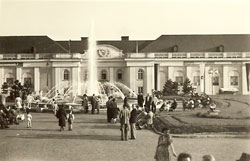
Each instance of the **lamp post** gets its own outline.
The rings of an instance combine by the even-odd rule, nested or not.
[[[209,68],[208,74],[211,74],[212,76],[212,96],[213,94],[213,82],[214,74],[218,74],[219,73],[218,69],[211,68],[210,70]]]
[[[47,82],[46,83],[48,88],[48,81],[49,83],[48,76],[48,69],[49,63],[47,61],[46,66],[47,78]]]

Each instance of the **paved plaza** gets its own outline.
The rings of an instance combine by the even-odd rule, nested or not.
[[[106,111],[101,111],[101,114],[97,115],[85,114],[76,114],[73,132],[66,130],[60,133],[57,120],[52,113],[32,113],[33,117],[33,129],[26,129],[26,122],[21,122],[20,125],[11,125],[9,129],[0,130],[0,161],[60,161],[78,160],[91,161],[126,161],[130,160],[137,161],[152,161],[153,159],[158,139],[158,135],[152,131],[148,130],[137,130],[137,140],[120,141],[120,137],[119,124],[106,123]],[[195,161],[201,160],[201,156],[209,153],[214,155],[218,161],[234,161],[240,157],[242,152],[250,152],[250,140],[243,138],[225,138],[221,137],[213,138],[196,138],[174,138],[174,145],[177,153],[184,152],[189,152],[193,157]]]

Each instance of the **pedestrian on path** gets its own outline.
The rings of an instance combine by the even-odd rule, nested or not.
[[[170,148],[172,152],[175,157],[177,156],[174,149],[173,142],[173,141],[170,135],[170,129],[168,128],[163,128],[162,133],[163,131],[163,135],[159,136],[158,143],[156,150],[155,156],[153,157],[157,160],[155,161],[171,161],[171,157],[170,150]]]
[[[56,115],[59,120],[57,121],[59,121],[60,131],[64,130],[64,128],[66,125],[66,120],[67,116],[64,108],[64,105],[63,105],[59,107],[59,110],[58,110]]]
[[[32,116],[28,110],[27,113],[27,128],[32,128]]]
[[[120,129],[121,131],[121,140],[123,140],[127,141],[128,139],[129,124],[130,112],[128,108],[129,107],[127,102],[125,101],[127,100],[125,96],[123,108],[120,113],[120,118],[119,116],[121,125]]]
[[[72,131],[73,127],[74,116],[73,111],[74,110],[70,110],[70,112],[67,117],[68,121],[69,131]]]
[[[137,114],[137,110],[135,105],[133,103],[132,108],[132,110],[130,114],[130,120],[129,118],[130,125],[131,139],[136,139],[136,128],[135,124],[136,126]]]

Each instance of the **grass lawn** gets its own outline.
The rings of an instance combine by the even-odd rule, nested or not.
[[[224,95],[213,98],[217,103],[217,109],[220,111],[218,115],[211,115],[207,113],[208,109],[198,109],[190,111],[181,111],[169,113],[170,112],[160,112],[155,120],[155,127],[159,130],[166,126],[170,127],[172,133],[180,134],[181,133],[191,133],[214,132],[250,132],[250,96],[240,96],[230,95],[228,96]]]

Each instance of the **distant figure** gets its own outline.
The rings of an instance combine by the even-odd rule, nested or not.
[[[85,110],[85,113],[88,113],[88,98],[86,94],[85,95],[84,93],[82,102],[83,110]]]
[[[100,109],[101,97],[99,96],[97,97],[96,98],[96,104],[97,114],[101,113],[100,112]]]
[[[93,96],[91,98],[91,104],[92,108],[91,113],[94,114],[96,106],[96,101],[95,94],[93,94]]]
[[[59,120],[60,131],[64,130],[64,128],[66,125],[66,120],[67,116],[63,105],[59,107],[59,110],[58,110],[56,115]]]
[[[190,154],[186,153],[180,153],[178,156],[177,161],[192,161],[192,158]]]
[[[112,115],[113,123],[116,123],[116,120],[118,116],[118,110],[119,110],[117,106],[116,98],[113,98],[110,104],[111,104],[111,111]]]
[[[69,131],[72,131],[73,127],[74,116],[73,111],[74,110],[70,110],[70,112],[67,117],[68,123]]]
[[[128,136],[129,124],[130,112],[128,108],[129,106],[127,105],[125,100],[126,98],[124,100],[123,108],[120,113],[120,118],[119,116],[121,125],[120,127],[121,133],[121,140],[126,140],[126,141],[128,140]]]
[[[215,160],[214,156],[210,154],[211,155],[205,155],[202,157],[203,161],[215,161]]]
[[[27,113],[27,128],[32,128],[32,116],[28,110]]]
[[[22,100],[20,96],[19,98],[19,94],[15,100],[15,105],[17,109],[17,113],[18,111],[19,113],[22,108]]]
[[[163,135],[159,136],[158,143],[156,150],[155,156],[153,157],[157,160],[155,161],[171,161],[171,160],[170,149],[175,157],[177,156],[174,149],[173,142],[173,141],[170,135],[170,129],[168,128],[164,128],[162,129]]]
[[[30,95],[32,94],[29,93],[27,97],[28,108],[31,109],[31,104],[33,100],[34,102],[34,97]]]
[[[137,97],[137,101],[140,108],[141,106],[143,108],[144,99],[142,93],[140,92]]]
[[[107,115],[107,122],[109,122],[110,124],[112,117],[112,113],[111,106],[111,102],[113,97],[111,96],[109,96],[109,98],[107,102],[106,101]]]
[[[130,125],[131,139],[136,139],[136,126],[137,114],[137,110],[135,105],[133,103],[132,108],[132,110],[130,114],[130,120],[129,118]]]

